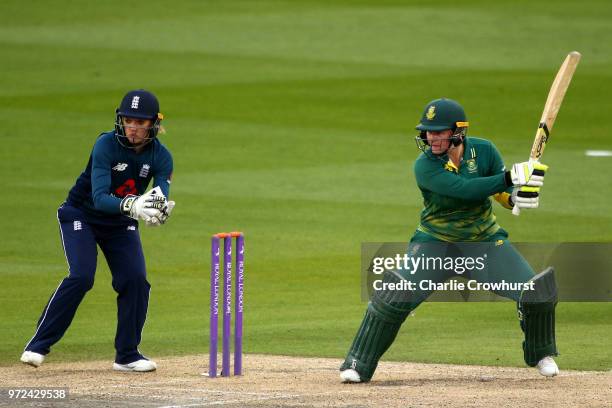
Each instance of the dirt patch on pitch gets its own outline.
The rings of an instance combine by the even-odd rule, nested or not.
[[[535,369],[382,362],[372,382],[365,384],[340,384],[338,368],[340,361],[332,359],[253,355],[244,356],[244,376],[212,379],[200,375],[207,370],[207,356],[197,356],[157,359],[159,371],[145,374],[113,372],[108,361],[72,363],[48,363],[37,369],[21,365],[0,367],[1,383],[3,387],[68,387],[70,395],[69,400],[62,402],[20,402],[20,406],[139,407],[202,407],[213,405],[237,407],[390,407],[426,406],[439,407],[459,406],[482,407],[553,406],[608,406],[612,400],[612,372],[562,371],[561,375],[552,379],[541,377]]]

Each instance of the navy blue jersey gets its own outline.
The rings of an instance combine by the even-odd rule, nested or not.
[[[117,140],[113,131],[100,134],[94,146],[87,165],[85,169],[69,192],[67,202],[71,205],[81,209],[87,215],[89,223],[118,224],[133,224],[134,220],[121,214],[120,205],[121,199],[127,195],[140,195],[146,192],[149,183],[153,179],[153,186],[159,186],[166,197],[169,197],[169,187],[171,180],[173,168],[172,156],[165,146],[156,138],[138,153],[121,145]]]

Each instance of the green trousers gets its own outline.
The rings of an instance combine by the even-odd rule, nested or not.
[[[482,283],[498,283],[503,281],[510,285],[528,282],[535,276],[533,269],[508,240],[505,231],[501,231],[485,242],[465,244],[442,242],[424,233],[417,231],[408,247],[407,253],[410,258],[433,259],[438,258],[455,260],[455,266],[459,264],[459,258],[480,258],[480,268],[455,267],[448,269],[433,262],[429,267],[416,270],[412,268],[396,270],[382,274],[383,283],[403,283],[412,282],[414,290],[405,291],[389,290],[378,290],[373,293],[361,325],[344,362],[341,366],[341,370],[351,368],[357,371],[363,381],[370,381],[380,358],[392,344],[402,324],[408,315],[432,294],[433,289],[422,288],[421,281],[433,283],[442,283],[459,276]],[[533,318],[529,325],[521,320],[521,327],[525,333],[525,341],[523,345],[526,363],[533,367],[544,355],[557,355],[554,340],[554,304],[544,320],[541,316]],[[502,289],[492,291],[501,296],[519,302],[522,289]]]

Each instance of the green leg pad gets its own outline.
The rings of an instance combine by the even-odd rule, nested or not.
[[[391,291],[385,292],[381,291],[374,293],[363,320],[346,358],[340,369],[341,371],[350,368],[355,369],[360,375],[362,381],[366,382],[370,380],[381,357],[393,343],[402,324],[417,304],[406,300],[404,295],[400,292]],[[385,277],[387,281],[399,281],[401,276],[390,274]]]
[[[555,314],[554,305],[550,305],[550,310],[546,311],[532,311],[523,309],[522,312],[521,328],[523,329],[525,336],[523,343],[524,358],[527,365],[533,367],[543,358],[547,356],[554,356],[558,355],[555,336]]]
[[[534,290],[523,292],[518,303],[519,318],[521,322],[521,327],[524,333],[525,337],[523,344],[524,357],[525,361],[528,366],[536,366],[541,359],[547,356],[554,356],[558,355],[555,336],[555,308],[558,300],[557,293],[557,289],[554,277],[554,272],[552,268],[548,268],[530,280],[534,282]]]
[[[370,303],[360,327],[347,356],[340,369],[341,371],[351,368],[356,370],[360,375],[362,381],[366,382],[370,380],[378,364],[379,359],[394,341],[402,323],[401,321],[391,322],[382,318],[379,312],[376,311],[374,306]]]

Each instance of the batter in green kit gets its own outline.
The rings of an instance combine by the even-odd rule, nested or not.
[[[516,163],[508,172],[495,145],[484,139],[466,136],[468,124],[463,108],[455,101],[448,99],[438,99],[427,104],[417,129],[420,133],[416,140],[421,153],[414,165],[416,180],[424,201],[419,224],[407,250],[410,257],[433,258],[484,256],[488,266],[482,270],[474,269],[460,273],[466,278],[480,282],[516,284],[510,289],[501,289],[494,292],[517,302],[521,327],[525,335],[523,350],[526,365],[537,367],[543,376],[558,375],[558,368],[552,357],[557,355],[555,339],[554,312],[557,301],[553,272],[550,268],[537,275],[523,258],[509,242],[507,232],[500,227],[493,212],[492,197],[506,208],[538,208],[539,194],[547,167],[537,162]],[[438,267],[431,269],[415,271],[402,270],[388,271],[383,274],[383,283],[414,282],[417,289],[412,291],[382,290],[374,292],[361,325],[341,369],[341,379],[345,382],[366,382],[371,379],[380,358],[393,342],[401,325],[410,313],[431,294],[432,290],[417,285],[423,280],[439,283],[458,276],[459,271]],[[526,288],[528,283],[533,290],[514,289],[518,287]]]

